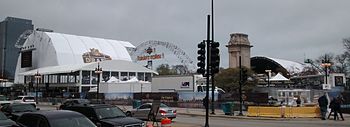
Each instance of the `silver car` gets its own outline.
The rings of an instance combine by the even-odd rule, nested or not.
[[[151,116],[149,116],[149,113],[151,109],[152,105],[152,103],[146,103],[134,109],[132,109],[128,111],[126,111],[126,115],[132,117],[133,117],[144,120],[151,120]],[[166,118],[172,119],[176,118],[176,109],[169,107],[166,105],[162,103],[161,102],[158,113],[156,117],[157,120],[168,117]]]

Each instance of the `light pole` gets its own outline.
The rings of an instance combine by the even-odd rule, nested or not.
[[[142,90],[143,88],[143,84],[141,82],[141,93],[140,91],[141,96],[140,99],[142,105],[143,94]]]
[[[268,73],[268,81],[267,82],[269,88],[270,86],[270,82],[271,70],[266,70],[264,71]]]
[[[329,58],[328,59],[327,55],[325,55],[325,59],[323,60],[322,61],[321,66],[325,68],[325,83],[323,84],[328,84],[328,78],[327,80],[328,74],[328,69],[331,65]]]
[[[34,77],[36,80],[36,91],[35,89],[36,95],[36,99],[35,97],[36,100],[36,104],[38,104],[38,87],[39,81],[41,78],[41,76],[39,72],[37,70],[37,72],[34,76]]]
[[[99,63],[98,61],[98,66],[99,67],[95,68],[95,72],[97,75],[97,89],[96,94],[97,92],[96,96],[96,100],[99,101],[99,87],[100,79],[100,75],[102,72],[102,66],[100,69]]]

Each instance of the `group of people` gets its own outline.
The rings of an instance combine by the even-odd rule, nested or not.
[[[334,118],[334,120],[339,120],[339,118],[338,113],[343,121],[344,119],[344,118],[342,114],[341,108],[341,104],[343,104],[344,100],[340,94],[338,97],[334,97],[331,101],[329,105],[329,107],[327,107],[328,105],[328,100],[326,96],[326,94],[325,94],[319,98],[318,101],[319,106],[321,111],[321,118],[322,120],[326,120],[326,113],[329,111],[326,109],[330,108],[331,110],[331,111],[328,116],[327,119],[329,119],[333,112]]]

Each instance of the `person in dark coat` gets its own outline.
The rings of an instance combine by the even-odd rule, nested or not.
[[[300,107],[301,105],[301,100],[300,96],[298,96],[296,101],[297,105],[297,107]]]
[[[336,110],[335,112],[336,108],[335,110],[336,100],[336,98],[334,97],[331,101],[329,107],[331,110],[331,111],[328,116],[327,119],[330,119],[330,117],[332,114],[333,112],[334,118],[334,119],[338,118],[339,119]]]
[[[321,118],[322,120],[326,120],[326,116],[327,110],[328,100],[325,94],[318,99],[318,103],[320,108],[321,114]]]
[[[334,113],[335,117],[334,116],[334,120],[336,120],[336,116],[339,112],[339,114],[343,121],[344,119],[344,118],[342,114],[341,108],[341,104],[342,105],[344,101],[342,97],[341,96],[340,94],[335,100],[334,111],[335,109]],[[339,116],[338,119],[339,121]]]
[[[207,108],[208,104],[208,97],[206,95],[203,99],[203,103],[202,101],[204,107]]]

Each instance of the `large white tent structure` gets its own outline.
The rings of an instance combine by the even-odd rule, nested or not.
[[[101,75],[101,80],[106,81],[113,76],[121,80],[125,79],[126,80],[136,77],[141,81],[150,81],[153,74],[157,73],[138,64],[133,63],[129,54],[126,48],[135,48],[135,46],[128,42],[115,40],[74,35],[50,32],[34,31],[25,41],[21,48],[21,52],[18,58],[15,77],[15,84],[23,84],[26,86],[35,82],[33,75],[40,73],[42,78],[38,81],[42,88],[44,85],[57,88],[58,87],[62,87],[67,90],[72,89],[79,92],[86,91],[93,87],[96,87],[96,78],[97,76],[94,71],[98,64],[103,69],[103,73]]]

